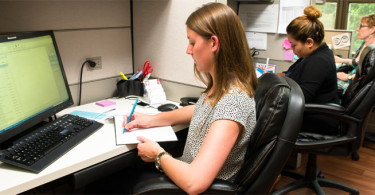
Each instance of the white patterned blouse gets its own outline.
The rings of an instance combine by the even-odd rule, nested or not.
[[[255,102],[253,98],[248,97],[246,93],[237,88],[233,88],[230,92],[221,99],[219,101],[214,107],[211,107],[208,102],[203,103],[204,100],[207,94],[203,93],[195,105],[194,111],[190,125],[186,143],[183,154],[179,159],[190,164],[197,155],[202,144],[207,134],[212,123],[217,120],[226,119],[238,122],[244,127],[225,163],[216,178],[233,182],[235,179],[243,163],[248,143],[252,132],[256,122]]]

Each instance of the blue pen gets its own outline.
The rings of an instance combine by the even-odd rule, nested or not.
[[[141,69],[140,71],[133,75],[129,80],[134,80],[138,78],[143,72]]]
[[[127,123],[129,123],[131,118],[131,116],[132,116],[138,102],[138,98],[137,98],[134,104],[130,114],[128,118]],[[124,126],[123,133],[127,130],[126,129]]]

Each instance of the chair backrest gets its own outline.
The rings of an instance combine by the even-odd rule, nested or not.
[[[272,186],[288,159],[294,147],[295,142],[301,126],[304,108],[304,97],[299,85],[289,78],[270,73],[266,73],[259,78],[258,86],[255,95],[257,121],[253,132],[251,136],[246,155],[244,164],[235,182],[238,186],[237,193],[241,193],[262,194],[267,193]]]
[[[373,44],[368,46],[362,51],[355,77],[348,87],[342,99],[342,105],[346,107],[346,113],[348,114],[352,113],[355,109],[361,102],[364,98],[365,95],[374,81],[375,77],[375,69],[372,68],[375,66],[375,44]]]
[[[359,120],[358,124],[350,126],[342,126],[342,129],[350,135],[357,135],[357,141],[351,144],[354,150],[359,148],[361,144],[365,132],[363,128],[363,124],[365,120],[367,115],[370,111],[375,103],[375,63],[375,44],[373,44],[368,46],[363,50],[360,58],[357,72],[355,77],[348,87],[344,95],[343,102],[342,106],[346,107],[345,114],[353,117]]]

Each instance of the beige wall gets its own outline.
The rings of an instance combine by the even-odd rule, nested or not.
[[[83,73],[82,104],[114,96],[116,92],[116,82],[120,79],[119,72],[121,71],[128,75],[133,73],[132,61],[131,12],[130,0],[4,0],[0,0],[0,33],[48,30],[54,30],[60,53],[74,102],[78,102],[80,68],[86,58],[101,56],[102,60],[102,69],[90,71],[85,68]],[[189,14],[205,3],[215,1],[226,4],[226,0],[133,0],[134,46],[134,58],[135,70],[141,67],[147,59],[155,69],[152,76],[161,79],[166,92],[169,99],[176,101],[185,96],[198,96],[202,89],[202,84],[194,77],[192,57],[184,53],[187,45],[185,22]]]
[[[10,0],[2,0],[0,3],[0,33],[11,32],[37,31],[42,30],[54,30],[58,46],[68,81],[75,103],[78,103],[78,85],[81,65],[87,58],[92,57],[101,56],[102,60],[102,69],[93,71],[89,71],[84,67],[83,78],[82,103],[85,103],[105,98],[112,97],[116,89],[115,86],[116,81],[119,77],[119,72],[132,73],[131,29],[130,4],[130,0],[23,0],[14,1]]]
[[[203,84],[194,77],[193,66],[194,62],[190,56],[186,54],[186,50],[188,42],[186,35],[186,28],[185,24],[186,20],[190,14],[203,4],[210,2],[215,2],[226,3],[226,0],[157,0],[136,0],[133,5],[134,9],[134,63],[135,69],[141,68],[145,61],[149,60],[154,68],[153,77],[160,78],[168,99],[179,102],[181,97],[190,96],[199,96],[202,91]]]
[[[141,68],[143,64],[146,60],[149,60],[154,68],[152,75],[154,77],[197,86],[201,85],[194,76],[193,67],[194,62],[190,56],[186,54],[186,50],[188,43],[186,35],[186,30],[185,21],[190,14],[203,4],[208,2],[212,2],[214,0],[161,0],[157,1],[151,0],[138,0],[134,2],[134,62],[136,69]]]

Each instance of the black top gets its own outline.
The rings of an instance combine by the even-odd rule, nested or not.
[[[338,103],[337,84],[337,79],[336,70],[333,51],[332,52],[325,43],[318,48],[314,51],[305,59],[301,58],[294,63],[287,71],[286,75],[291,78],[299,84],[304,94],[306,103]]]
[[[305,59],[301,58],[296,61],[287,71],[286,76],[290,77],[299,84],[304,94],[306,103],[316,103],[320,104],[329,103],[338,103],[337,80],[336,70],[333,52],[328,47],[324,42],[321,46],[314,51]],[[309,116],[305,115],[303,124],[302,131],[317,132],[328,134],[336,134],[338,122],[321,116],[315,116],[317,115]]]

